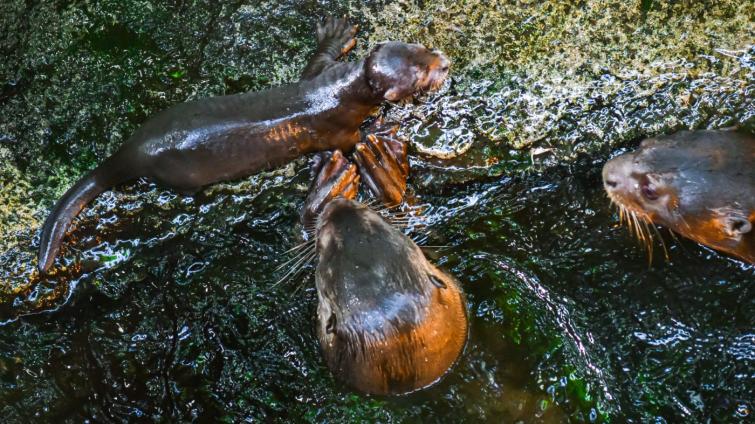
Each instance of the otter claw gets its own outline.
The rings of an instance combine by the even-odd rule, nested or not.
[[[357,195],[360,178],[357,172],[356,166],[348,161],[339,149],[332,153],[326,152],[319,155],[313,166],[313,170],[316,176],[311,185],[309,191],[301,217],[302,222],[306,225],[312,224],[326,204],[337,197],[343,197],[347,199],[354,199]]]
[[[384,135],[378,136],[372,133],[367,135],[364,142],[357,144],[355,151],[354,158],[359,167],[360,175],[375,196],[379,198],[384,204],[393,206],[402,203],[405,194],[409,169],[408,165],[406,144],[394,138]]]

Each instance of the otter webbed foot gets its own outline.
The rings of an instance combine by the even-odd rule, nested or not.
[[[354,36],[359,28],[355,25],[351,25],[345,18],[337,18],[329,17],[323,22],[317,24],[316,33],[318,44],[317,51],[308,64],[302,73],[302,79],[310,79],[321,73],[324,69],[333,64],[340,57],[347,54],[356,44],[356,40]]]
[[[387,206],[394,206],[399,204],[403,201],[406,190],[409,167],[407,155],[407,145],[396,137],[397,126],[381,126],[374,132],[368,133],[364,141],[356,145],[355,149],[354,158],[359,168],[359,172],[363,181],[367,184],[371,192]]]
[[[311,225],[327,203],[339,196],[349,199],[354,199],[358,191],[360,177],[354,164],[349,162],[339,149],[332,152],[324,152],[317,155],[312,168],[314,179],[310,186],[309,191],[301,217],[302,223],[306,226]]]

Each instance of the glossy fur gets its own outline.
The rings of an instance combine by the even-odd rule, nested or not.
[[[439,380],[457,360],[465,345],[468,325],[464,300],[458,282],[427,261],[419,247],[409,238],[367,207],[351,200],[339,198],[328,203],[319,217],[317,228],[318,263],[316,273],[316,283],[318,294],[318,320],[317,333],[326,362],[338,378],[360,391],[373,394],[403,394],[423,388]]]

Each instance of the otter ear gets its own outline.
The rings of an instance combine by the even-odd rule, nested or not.
[[[734,238],[738,238],[752,230],[752,224],[744,217],[740,215],[736,214],[730,214],[725,217],[723,222],[725,229],[726,233],[730,236]]]

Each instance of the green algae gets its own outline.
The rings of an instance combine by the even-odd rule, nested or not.
[[[30,184],[24,180],[20,171],[11,165],[6,165],[0,169],[0,232],[3,236],[5,249],[19,242],[13,238],[13,234],[29,227],[39,225],[34,214],[34,210],[25,203],[25,199],[31,188]],[[0,146],[0,163],[9,164],[11,155],[6,148]]]

